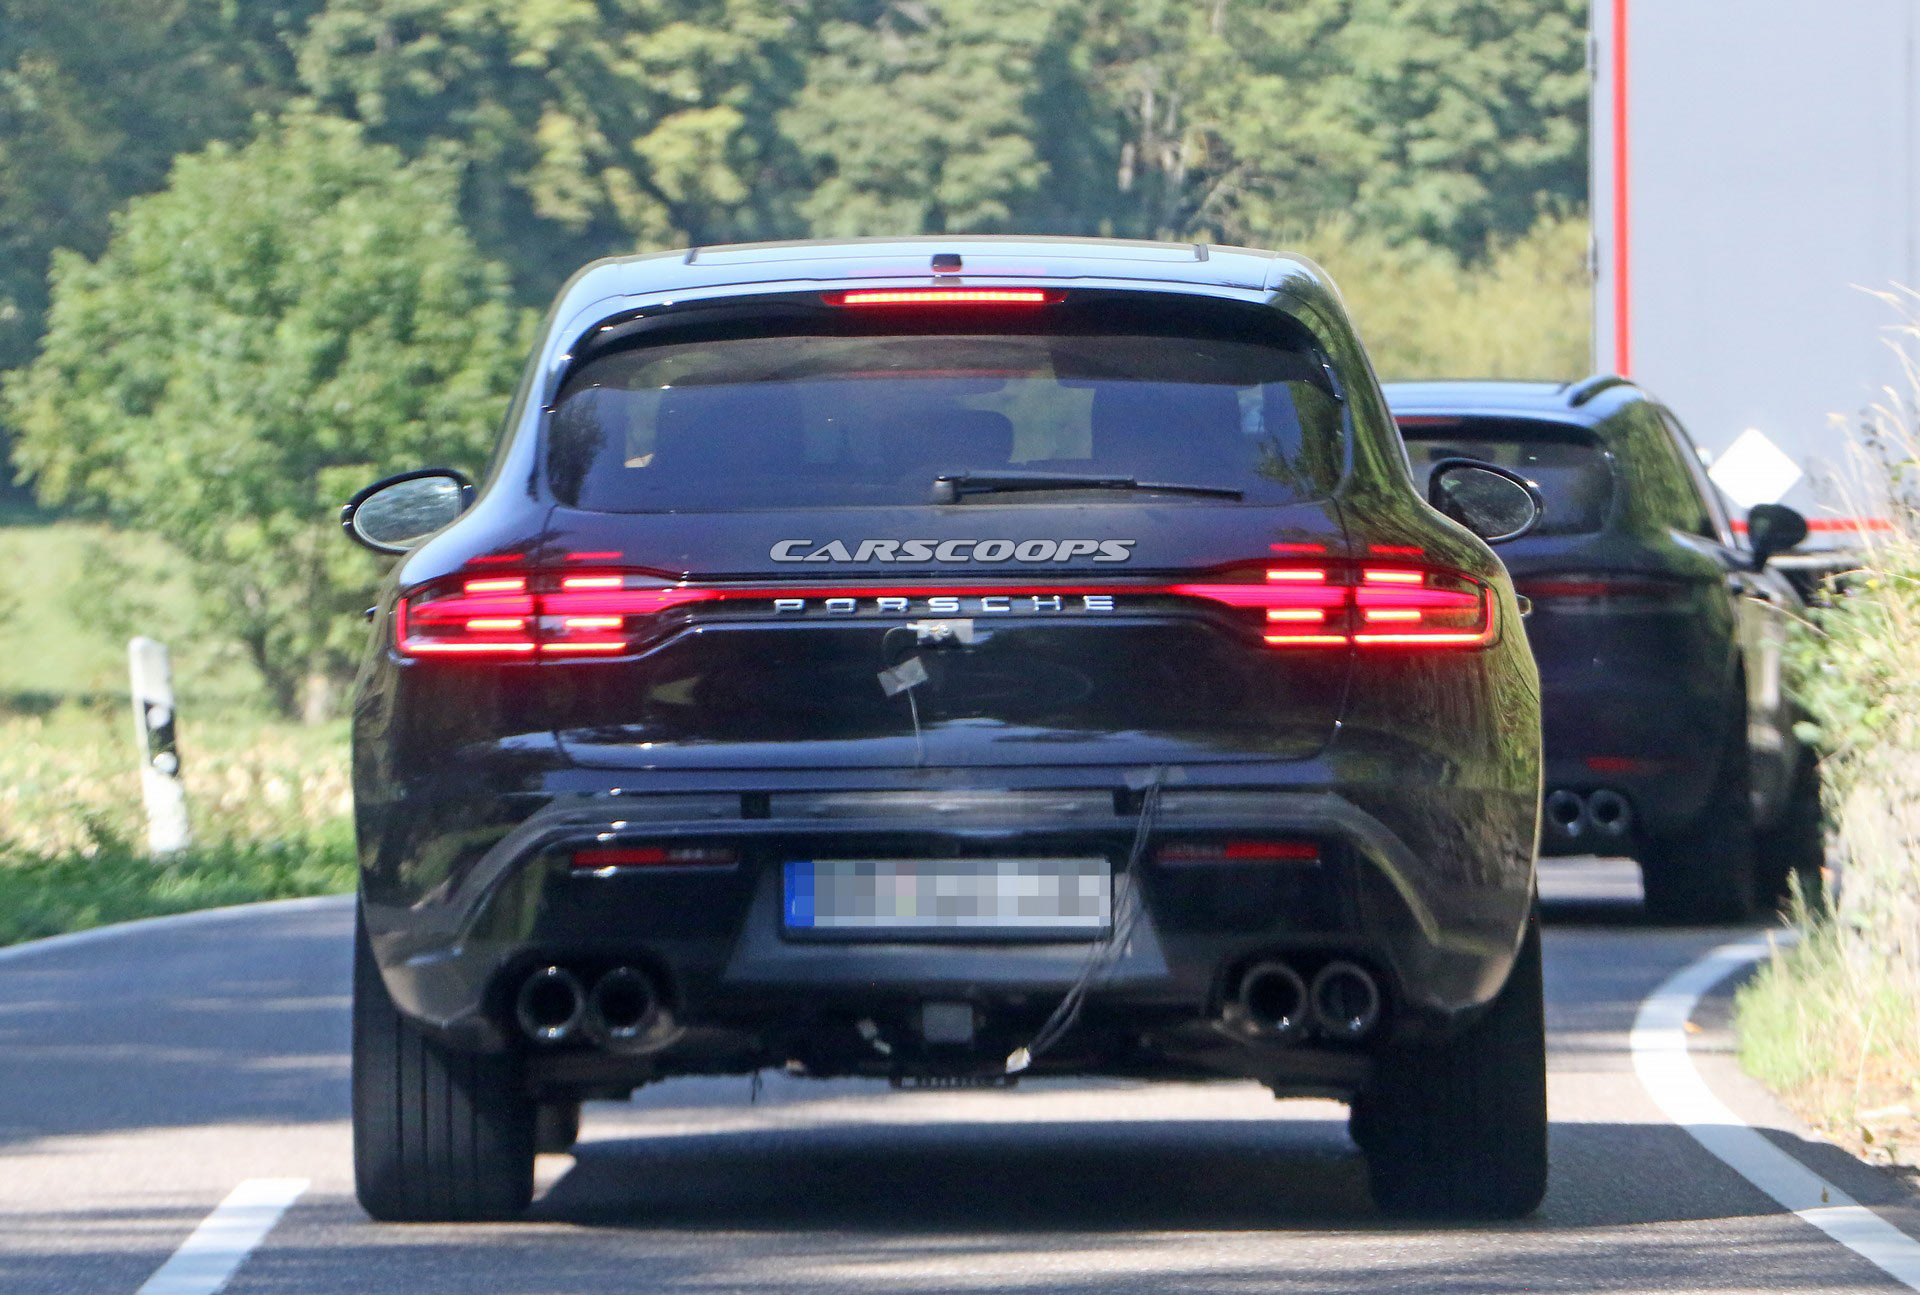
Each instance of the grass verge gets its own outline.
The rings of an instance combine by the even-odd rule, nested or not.
[[[353,888],[354,858],[350,833],[335,831],[267,843],[219,842],[164,859],[149,857],[116,838],[98,842],[93,853],[25,854],[0,850],[0,945],[127,920],[260,900],[328,894]]]
[[[1856,956],[1831,922],[1804,923],[1801,942],[1779,948],[1735,997],[1738,1056],[1744,1068],[1783,1098],[1809,1124],[1866,1160],[1920,1168],[1920,989],[1892,962]]]

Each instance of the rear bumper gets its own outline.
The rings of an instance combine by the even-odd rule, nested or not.
[[[562,792],[476,798],[477,778],[362,812],[362,905],[376,958],[400,1010],[458,1046],[485,1051],[516,1046],[513,992],[540,965],[640,966],[656,977],[675,1022],[691,1041],[712,1030],[766,1039],[766,1056],[683,1061],[685,1069],[781,1065],[779,1034],[820,1016],[867,1016],[935,999],[972,1001],[986,1018],[1042,1019],[1079,974],[1091,949],[1086,942],[863,941],[826,943],[789,938],[782,927],[781,864],[824,852],[911,855],[1098,852],[1114,861],[1116,887],[1137,886],[1145,910],[1132,938],[1088,997],[1088,1019],[1189,1025],[1216,1020],[1239,972],[1263,958],[1358,960],[1379,975],[1396,1031],[1437,1030],[1491,998],[1503,984],[1531,902],[1532,798],[1397,781],[1370,801],[1329,786],[1325,764],[1183,766],[1166,771],[1152,842],[1245,833],[1321,842],[1319,863],[1144,865],[1134,877],[1123,872],[1141,798],[1120,769],[912,771],[920,786],[762,786],[734,772],[728,790],[632,793],[612,772]],[[566,857],[578,845],[637,840],[728,845],[740,858],[733,867],[574,873]]]
[[[1666,835],[1687,827],[1705,807],[1716,774],[1728,709],[1724,687],[1705,690],[1685,684],[1614,678],[1569,684],[1548,680],[1543,690],[1544,785],[1550,802],[1556,791],[1568,791],[1585,800],[1597,792],[1616,792],[1629,806],[1624,825],[1611,830],[1590,819],[1568,830],[1550,809],[1542,821],[1542,854],[1633,853],[1650,836]]]

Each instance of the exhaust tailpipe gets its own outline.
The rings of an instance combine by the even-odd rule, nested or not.
[[[1243,1017],[1257,1032],[1274,1039],[1286,1041],[1302,1037],[1308,1025],[1309,1009],[1307,986],[1298,973],[1284,963],[1271,961],[1257,964],[1246,972],[1240,983],[1236,1001]]]
[[[1624,836],[1631,829],[1633,816],[1630,802],[1621,794],[1610,789],[1603,789],[1592,792],[1587,800],[1587,818],[1598,833],[1615,839]]]
[[[587,999],[585,1007],[585,1025],[588,1033],[602,1045],[616,1046],[633,1043],[646,1036],[660,1018],[660,997],[651,976],[633,967],[623,966],[609,971],[597,981]]]
[[[1364,968],[1352,962],[1336,961],[1326,965],[1314,976],[1309,993],[1310,1010],[1317,1028],[1328,1037],[1337,1041],[1356,1041],[1369,1033],[1380,1019],[1381,995],[1374,977]]]
[[[551,965],[536,970],[523,982],[516,999],[516,1017],[527,1038],[540,1043],[559,1043],[569,1038],[581,1022],[585,1012],[585,993],[579,979],[565,968]]]
[[[1577,839],[1585,833],[1588,825],[1588,810],[1586,800],[1577,793],[1563,788],[1552,791],[1545,799],[1544,808],[1547,825],[1566,839]]]

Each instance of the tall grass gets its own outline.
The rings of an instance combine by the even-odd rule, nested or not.
[[[1920,1163],[1920,886],[1920,363],[1920,295],[1902,289],[1886,296],[1903,316],[1890,338],[1904,365],[1904,382],[1887,390],[1856,435],[1855,492],[1872,503],[1855,511],[1888,511],[1893,530],[1865,536],[1861,567],[1841,580],[1830,607],[1814,611],[1814,629],[1798,664],[1798,687],[1817,716],[1827,800],[1840,867],[1837,894],[1827,913],[1798,915],[1804,939],[1778,952],[1736,1000],[1740,1056],[1750,1071],[1788,1097],[1809,1118],[1843,1140],[1910,1163]]]
[[[311,728],[233,716],[196,722],[189,708],[181,721],[182,770],[196,845],[180,855],[155,860],[144,853],[145,828],[131,718],[124,705],[69,703],[47,714],[0,717],[0,944],[125,919],[237,902],[331,892],[352,888],[354,859],[343,733],[339,725]]]

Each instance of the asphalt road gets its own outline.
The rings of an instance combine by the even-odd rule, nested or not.
[[[1396,1225],[1374,1214],[1338,1104],[1275,1101],[1259,1087],[1029,1084],[1011,1093],[893,1093],[881,1086],[768,1079],[754,1102],[746,1080],[678,1081],[642,1091],[633,1104],[592,1106],[575,1156],[541,1158],[542,1193],[528,1221],[504,1226],[398,1227],[369,1223],[351,1198],[347,1104],[348,905],[338,900],[180,926],[160,926],[0,961],[0,1292],[137,1292],[238,1182],[263,1177],[311,1182],[225,1289],[234,1292],[865,1292],[1856,1291],[1900,1288],[1880,1271],[1773,1203],[1664,1118],[1631,1066],[1626,1035],[1641,1000],[1669,974],[1739,932],[1650,928],[1641,923],[1630,865],[1594,864],[1547,869],[1553,1189],[1536,1218],[1500,1227]],[[1716,1094],[1774,1142],[1912,1235],[1920,1236],[1920,1201],[1893,1179],[1810,1140],[1725,1057],[1725,997],[1701,1004],[1697,1064]]]

